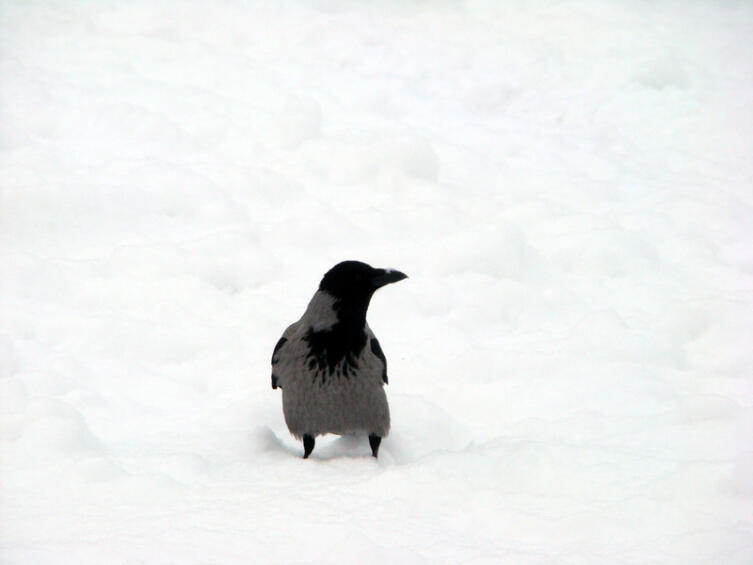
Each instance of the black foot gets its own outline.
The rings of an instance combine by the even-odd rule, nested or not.
[[[315,441],[314,437],[307,435],[303,435],[304,454],[303,459],[308,458],[311,453],[314,449]]]
[[[369,437],[369,442],[372,452],[373,457],[377,457],[380,444],[382,437],[372,434]]]

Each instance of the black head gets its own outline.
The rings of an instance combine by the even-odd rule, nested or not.
[[[394,270],[374,268],[363,262],[353,260],[341,262],[336,265],[325,274],[320,284],[319,289],[326,292],[339,299],[348,302],[352,300],[359,302],[365,299],[367,304],[372,294],[379,288],[387,284],[399,281],[408,277],[404,273]]]

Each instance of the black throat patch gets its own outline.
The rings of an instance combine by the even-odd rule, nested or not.
[[[317,331],[310,327],[303,339],[309,344],[309,350],[306,361],[308,369],[312,372],[316,371],[313,376],[314,381],[318,375],[324,384],[327,376],[332,376],[339,365],[342,375],[346,378],[355,377],[358,370],[358,358],[366,345],[367,337],[365,330],[366,324],[366,315],[372,292],[354,292],[347,295],[337,296],[331,307],[337,315],[337,321],[331,327]]]
[[[354,328],[342,323],[337,323],[329,329],[320,331],[309,330],[303,339],[310,345],[306,360],[308,369],[313,372],[312,379],[321,378],[322,383],[326,382],[326,376],[332,376],[336,369],[340,366],[342,375],[346,378],[355,377],[358,370],[358,358],[366,345],[367,337],[363,327]]]

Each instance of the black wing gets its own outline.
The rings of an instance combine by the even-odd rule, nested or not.
[[[376,337],[372,337],[370,341],[370,346],[372,351],[382,362],[383,366],[382,379],[386,385],[388,383],[387,370],[387,363],[386,358]]]
[[[277,354],[281,347],[287,342],[287,338],[281,337],[278,341],[273,351],[271,362],[273,368],[279,361]],[[279,384],[279,378],[273,372],[271,379],[272,388],[275,389],[278,387],[282,388]]]
[[[281,337],[278,341],[274,348],[271,363],[273,366],[277,364],[279,360],[279,359],[276,354],[277,354],[280,348],[287,342],[287,338],[283,337]]]

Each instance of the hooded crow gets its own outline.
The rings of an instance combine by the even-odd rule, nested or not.
[[[343,261],[325,273],[302,318],[287,328],[275,346],[272,357],[272,388],[281,388],[284,418],[290,431],[296,438],[303,440],[305,459],[311,454],[315,444],[315,437],[329,433],[343,435],[368,434],[373,457],[377,457],[381,439],[388,434],[390,426],[389,408],[383,387],[387,382],[386,359],[378,341],[366,322],[366,314],[372,295],[379,287],[408,278],[400,271],[374,268],[360,261]]]

